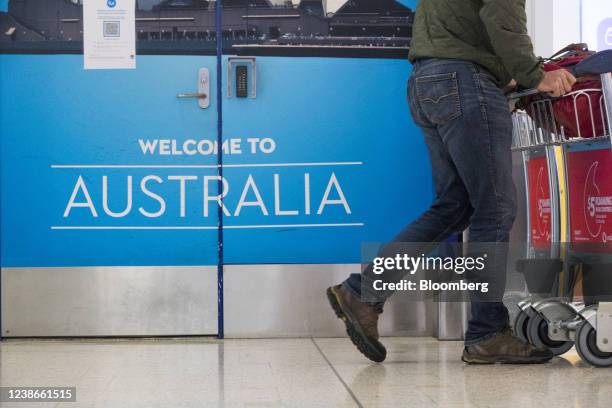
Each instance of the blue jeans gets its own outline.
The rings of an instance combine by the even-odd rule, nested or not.
[[[503,283],[497,285],[503,296],[509,234],[516,216],[516,190],[512,177],[512,158],[511,151],[512,123],[508,103],[497,81],[487,70],[476,64],[459,60],[425,59],[415,62],[408,86],[409,104],[414,121],[422,129],[431,160],[436,194],[436,199],[430,208],[394,238],[394,243],[423,243],[425,253],[455,234],[470,227],[470,243],[495,243],[496,255],[489,271],[502,276]],[[508,311],[499,297],[496,301],[479,301],[472,298],[471,314],[465,339],[467,345],[485,340],[508,326]],[[351,275],[343,285],[355,295],[366,297],[362,292],[372,288],[372,282],[380,277],[373,274],[371,265],[361,274]],[[402,275],[386,277],[385,281],[403,279]]]

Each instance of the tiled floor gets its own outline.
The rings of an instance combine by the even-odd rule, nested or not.
[[[0,344],[0,386],[77,386],[77,403],[2,403],[1,407],[107,407],[112,408],[131,407],[356,407],[564,407],[585,408],[608,407],[612,405],[612,369],[594,369],[582,363],[573,351],[543,366],[467,366],[460,362],[461,343],[455,342],[439,342],[433,339],[395,338],[383,340],[389,350],[385,364],[373,364],[364,359],[346,339],[215,340],[211,339],[71,341],[5,341]]]

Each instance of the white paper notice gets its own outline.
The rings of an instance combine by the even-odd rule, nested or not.
[[[135,17],[135,0],[83,0],[83,9],[84,51],[84,69],[136,69]]]

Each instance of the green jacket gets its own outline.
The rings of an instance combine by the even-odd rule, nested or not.
[[[523,87],[534,88],[538,86],[544,75],[541,62],[534,54],[531,40],[527,33],[526,23],[525,0],[421,0],[417,8],[409,57],[412,62],[420,58],[438,58],[459,59],[474,62],[488,69],[499,81],[501,86],[506,86],[513,78]]]

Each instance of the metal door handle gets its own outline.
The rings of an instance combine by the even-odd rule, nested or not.
[[[209,70],[206,68],[201,68],[198,72],[197,92],[193,93],[180,93],[175,96],[179,99],[185,99],[190,98],[198,100],[198,104],[201,109],[205,109],[209,108],[211,102],[210,99],[210,80]]]
[[[181,93],[177,95],[177,98],[194,98],[203,99],[207,98],[207,95],[203,93]]]

